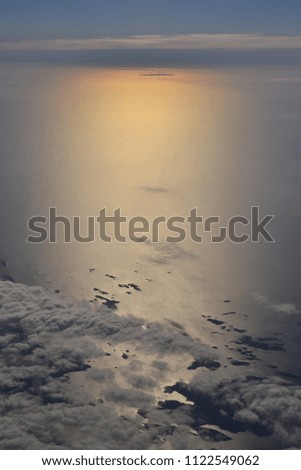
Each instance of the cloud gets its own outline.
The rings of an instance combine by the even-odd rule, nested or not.
[[[284,303],[280,304],[272,305],[272,309],[276,311],[277,312],[289,314],[296,314],[300,313],[300,308],[298,308],[295,304],[287,303]]]
[[[114,371],[109,368],[92,368],[87,371],[87,376],[95,381],[100,382],[112,381],[113,380],[115,376]]]
[[[212,447],[212,443],[232,439],[234,434],[250,431],[259,436],[270,436],[273,448],[301,447],[301,386],[278,377],[248,377],[224,378],[221,368],[216,372],[192,372],[186,370],[194,357],[204,368],[214,359],[213,350],[191,336],[176,324],[149,322],[134,316],[122,316],[102,305],[96,307],[86,302],[74,304],[66,299],[47,293],[44,289],[0,281],[0,416],[0,449],[144,449],[153,448],[194,449]],[[163,388],[170,383],[176,384],[166,387],[165,393],[176,392],[189,400],[188,404],[179,401],[179,395],[162,401]],[[184,373],[192,379],[187,382],[180,381],[179,376]],[[128,352],[127,361],[121,357],[126,347]],[[215,432],[203,427],[214,424]]]
[[[160,361],[156,360],[152,362],[152,367],[161,371],[165,371],[168,370],[168,363],[167,363],[163,361]]]
[[[158,73],[147,73],[141,74],[141,76],[146,77],[163,77],[168,76],[166,77],[174,76],[174,74],[172,73],[160,72],[156,72]],[[145,190],[148,190],[153,191],[151,190],[162,192],[162,188],[157,188],[159,189],[153,188],[148,188]],[[164,188],[163,187],[163,192],[167,191]]]
[[[168,190],[166,188],[158,186],[145,186],[140,188],[141,190],[149,192],[162,193],[168,192]],[[142,76],[169,76],[173,74],[159,74],[161,75],[155,74],[145,74]]]
[[[171,357],[176,368],[187,358],[187,366],[191,357],[212,357],[211,350],[187,334],[167,324],[150,322],[131,316],[121,316],[104,306],[93,307],[87,301],[75,305],[67,300],[47,293],[44,289],[5,282],[0,282],[0,390],[1,394],[0,409],[1,418],[0,433],[0,449],[145,449],[155,446],[161,449],[166,439],[166,427],[147,427],[145,418],[133,413],[132,409],[153,409],[157,402],[156,391],[161,386],[155,378],[160,370],[164,371],[165,380],[170,371],[162,359]],[[126,361],[120,357],[125,345],[131,344],[131,350]],[[191,439],[185,427],[181,445],[187,446]],[[149,363],[143,360],[148,354],[150,358]]]
[[[157,386],[156,382],[150,377],[148,377],[143,375],[139,375],[133,374],[135,375],[130,375],[127,380],[133,387],[144,390],[151,390]]]
[[[260,33],[256,34],[206,34],[148,35],[117,37],[104,37],[88,39],[65,39],[39,40],[9,41],[2,41],[0,44],[0,51],[54,51],[97,50],[120,49],[178,49],[220,49],[243,50],[247,49],[251,50],[256,49],[301,49],[301,36],[297,35],[267,35]]]
[[[280,313],[289,314],[291,315],[300,313],[301,312],[300,307],[300,305],[289,303],[285,303],[272,304],[270,300],[265,296],[262,295],[258,293],[254,293],[254,299],[256,303],[267,306],[269,308],[273,311]]]
[[[115,387],[107,388],[104,395],[107,400],[119,403],[126,403],[129,407],[137,408],[137,404],[139,403],[139,406],[144,406],[150,403],[155,402],[154,397],[149,394],[136,390],[132,390]]]
[[[248,430],[259,436],[273,436],[275,446],[284,447],[301,447],[301,387],[285,381],[277,377],[249,377],[245,376],[232,379],[219,379],[208,373],[196,374],[189,384],[180,382],[169,388],[170,392],[177,391],[196,404],[199,414],[211,424],[217,425],[221,428],[235,433]]]
[[[194,255],[186,249],[185,249],[177,243],[171,243],[167,244],[159,242],[146,241],[145,244],[154,252],[150,255],[149,260],[157,264],[168,264],[175,260],[180,261],[194,258]]]

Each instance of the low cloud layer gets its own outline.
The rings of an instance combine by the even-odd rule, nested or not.
[[[157,448],[190,449],[211,448],[219,441],[225,449],[233,447],[236,434],[245,439],[239,448],[258,448],[269,439],[270,448],[301,447],[301,387],[297,380],[293,383],[274,376],[266,377],[241,375],[225,379],[225,368],[211,366],[219,363],[213,349],[203,344],[173,322],[148,322],[135,316],[122,316],[102,305],[97,306],[84,302],[75,305],[58,295],[47,293],[43,288],[26,286],[9,282],[0,282],[0,412],[0,449],[142,449]],[[250,433],[261,440],[255,446],[249,442]],[[188,367],[194,359],[198,367]]]
[[[178,383],[168,391],[177,391],[196,404],[199,409],[211,424],[217,425],[224,429],[235,433],[249,430],[259,436],[273,436],[280,447],[301,447],[301,387],[285,381],[277,377],[269,377],[265,378],[252,376],[244,376],[232,379],[219,379],[208,374],[197,374],[189,384]]]
[[[145,419],[136,413],[139,408],[151,409],[157,404],[154,389],[160,387],[158,380],[168,369],[161,359],[179,356],[179,361],[184,356],[212,358],[211,350],[184,332],[165,324],[148,323],[138,318],[121,316],[102,305],[94,308],[87,302],[78,305],[48,294],[40,287],[28,287],[7,282],[0,282],[0,391],[1,395],[0,412],[2,416],[0,430],[0,448],[5,449],[74,449],[135,449],[150,448],[156,442],[159,449],[164,442],[165,427],[162,428],[162,442],[157,442],[158,429],[145,426]],[[136,358],[140,354],[149,358],[148,375],[143,371],[144,364]],[[118,349],[125,344],[131,349],[117,358]],[[106,359],[111,361],[111,368],[105,367]],[[182,438],[182,446],[186,443],[185,432]],[[112,367],[113,361],[119,366]]]

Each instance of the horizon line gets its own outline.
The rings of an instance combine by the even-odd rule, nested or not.
[[[5,52],[30,51],[65,51],[125,49],[159,49],[182,50],[228,49],[235,50],[288,49],[301,49],[301,35],[291,34],[290,33],[278,35],[259,32],[257,33],[238,33],[204,34],[200,33],[186,34],[172,34],[166,35],[162,34],[146,35],[110,36],[106,36],[91,38],[79,38],[33,39],[20,40],[0,41],[0,51]]]

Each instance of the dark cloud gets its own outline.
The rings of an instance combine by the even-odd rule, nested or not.
[[[155,73],[147,73],[141,74],[141,76],[146,77],[163,77],[165,76],[170,77],[175,75],[172,73],[162,72],[159,72]]]
[[[163,193],[167,192],[167,189],[165,187],[157,186],[146,186],[139,188],[144,191],[158,193]],[[152,76],[151,73],[150,75],[146,75],[148,76]],[[167,74],[162,74],[165,75]]]

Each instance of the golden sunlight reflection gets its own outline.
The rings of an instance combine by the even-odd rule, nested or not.
[[[56,88],[54,97],[60,109],[57,133],[61,136],[61,145],[69,149],[70,159],[70,169],[75,179],[79,176],[85,180],[85,188],[78,197],[78,204],[98,207],[105,203],[110,206],[122,203],[130,214],[144,209],[145,216],[158,210],[155,204],[147,204],[142,194],[137,198],[134,191],[143,188],[163,188],[180,192],[182,187],[189,185],[194,177],[195,169],[203,161],[202,168],[207,173],[214,149],[208,148],[213,145],[220,121],[224,119],[223,88],[214,85],[214,77],[209,72],[175,71],[164,72],[131,70],[84,70],[67,71],[64,81]],[[98,182],[100,173],[103,177],[101,188]],[[167,204],[166,210],[175,210]]]
[[[80,216],[82,237],[87,234],[87,216],[97,217],[100,209],[105,208],[109,216],[119,207],[124,217],[143,216],[150,222],[158,216],[188,216],[190,209],[197,207],[201,216],[218,215],[227,217],[240,212],[244,214],[250,191],[247,185],[253,180],[249,167],[250,155],[258,150],[245,145],[250,127],[248,96],[227,83],[226,75],[207,70],[128,70],[85,68],[38,68],[25,70],[26,87],[34,87],[33,98],[24,115],[22,126],[27,137],[22,144],[22,174],[26,174],[26,185],[22,199],[24,225],[33,214],[48,215],[49,207],[57,207],[58,214],[69,217]],[[119,312],[135,313],[136,308],[145,318],[161,316],[161,306],[167,318],[177,319],[184,312],[190,319],[191,329],[198,318],[195,314],[195,305],[208,305],[212,298],[211,285],[227,298],[234,275],[228,270],[229,260],[233,259],[233,247],[226,245],[201,244],[192,242],[189,235],[182,244],[163,243],[169,230],[165,224],[160,226],[159,243],[136,243],[132,241],[107,243],[101,242],[97,227],[95,243],[63,243],[61,237],[58,244],[24,245],[25,236],[14,244],[20,259],[26,254],[29,263],[22,263],[20,278],[29,276],[28,271],[32,272],[32,284],[39,278],[55,284],[72,295],[87,298],[91,295],[91,282],[109,292],[116,288],[105,274],[113,272],[121,282],[147,283],[147,287],[131,301],[131,295],[122,295]],[[245,279],[235,271],[235,285]],[[116,298],[122,294],[117,284]],[[248,257],[249,249],[245,248],[243,253]]]

